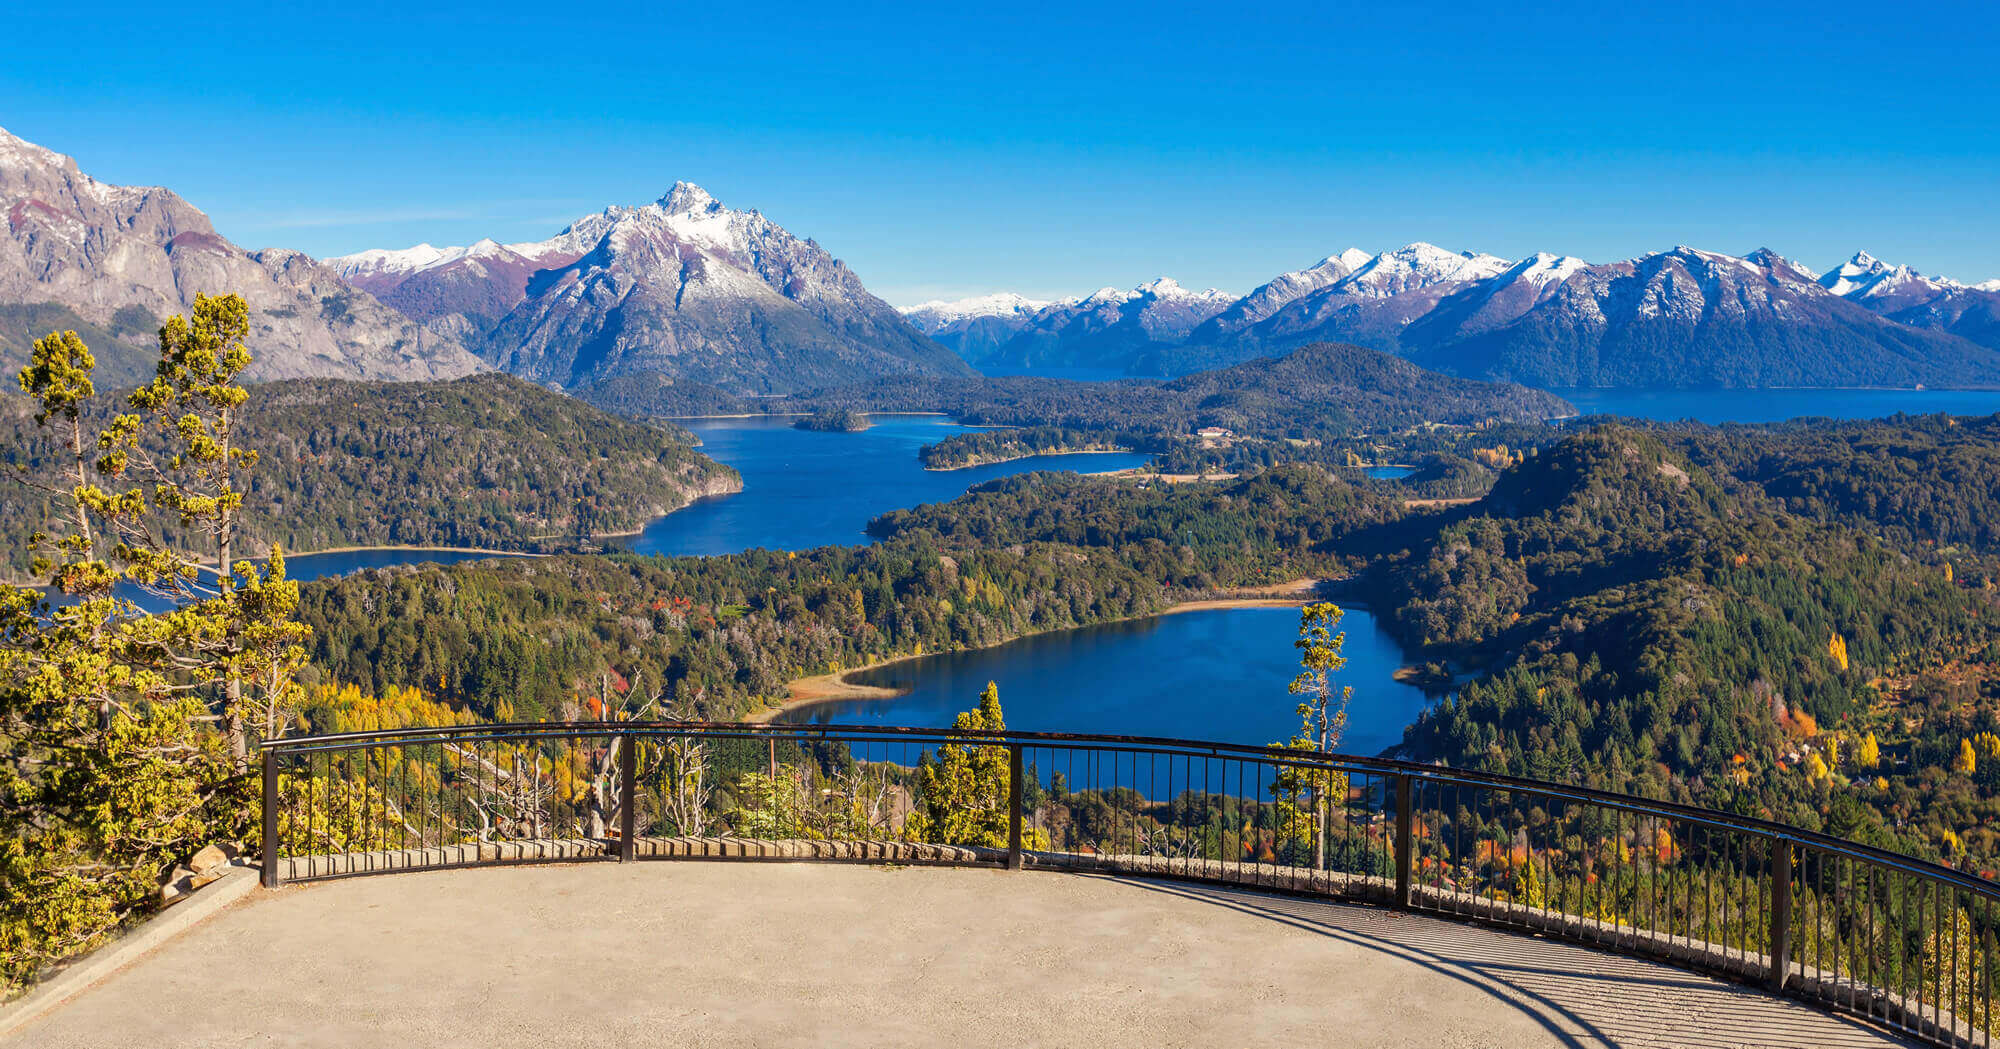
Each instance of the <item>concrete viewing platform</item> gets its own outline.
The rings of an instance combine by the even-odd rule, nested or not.
[[[1106,876],[929,867],[688,862],[479,868],[340,880],[258,892],[18,1032],[12,1044],[26,1047],[327,1046],[713,1046],[926,1045],[1539,1047],[1657,1046],[1845,1049],[1906,1044],[1863,1025],[1757,991],[1626,956],[1387,910],[1199,885]]]

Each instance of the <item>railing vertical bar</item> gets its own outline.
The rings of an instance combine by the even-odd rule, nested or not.
[[[266,888],[277,888],[282,880],[278,870],[279,855],[278,816],[279,779],[277,765],[278,752],[267,745],[260,756],[262,773],[261,794],[262,807],[261,846],[262,858],[261,883]]]
[[[1412,826],[1414,803],[1411,775],[1401,773],[1396,780],[1397,805],[1395,831],[1395,904],[1399,909],[1410,910],[1412,905],[1411,880],[1413,860],[1412,852],[1413,834]]]
[[[638,735],[629,729],[612,738],[619,747],[620,803],[620,840],[618,858],[621,863],[636,860],[637,800],[637,757]]]
[[[1007,748],[1009,760],[1009,828],[1007,869],[1017,871],[1023,867],[1022,841],[1023,819],[1023,751],[1020,743],[1010,743]]]

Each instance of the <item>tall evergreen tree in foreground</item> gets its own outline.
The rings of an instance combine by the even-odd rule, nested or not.
[[[1336,631],[1345,613],[1338,605],[1326,601],[1303,606],[1295,647],[1300,655],[1300,671],[1288,685],[1289,693],[1302,698],[1295,709],[1301,720],[1299,732],[1282,747],[1325,753],[1335,750],[1344,734],[1352,686],[1335,686],[1331,677],[1345,666],[1344,633]],[[1287,767],[1277,775],[1273,788],[1278,804],[1280,826],[1290,841],[1309,836],[1314,843],[1314,869],[1324,869],[1330,803],[1335,797],[1345,799],[1348,781],[1343,773]]]
[[[294,618],[299,594],[275,548],[264,566],[234,559],[239,472],[255,464],[255,454],[232,446],[230,424],[249,394],[234,381],[247,365],[247,306],[239,296],[199,296],[189,317],[176,317],[161,329],[159,373],[101,433],[86,437],[96,361],[75,332],[55,332],[37,342],[19,384],[37,403],[36,422],[52,433],[67,461],[59,483],[38,486],[53,508],[49,530],[33,535],[35,573],[49,589],[0,586],[0,985],[27,983],[49,963],[92,946],[129,917],[155,904],[159,874],[210,842],[249,839],[256,781],[247,756],[251,735],[277,734],[291,715],[307,632]],[[175,549],[159,537],[163,517],[213,540],[213,552]],[[160,612],[143,608],[134,596],[152,596]]]

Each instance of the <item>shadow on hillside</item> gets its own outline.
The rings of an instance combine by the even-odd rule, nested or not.
[[[1582,1048],[1673,1045],[1697,1049],[1735,1049],[1748,1044],[1779,1049],[1855,1049],[1906,1044],[1880,1031],[1748,988],[1682,972],[1663,965],[1528,936],[1371,907],[1268,894],[1247,889],[1103,876],[1119,884],[1231,909],[1392,957],[1462,982],[1531,1017],[1563,1045]]]

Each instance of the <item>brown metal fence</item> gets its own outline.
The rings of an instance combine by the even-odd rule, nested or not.
[[[1760,820],[1615,794],[1383,759],[1169,739],[840,726],[617,722],[464,726],[279,739],[263,747],[265,884],[430,868],[510,863],[672,859],[900,862],[1087,870],[1222,883],[1368,902],[1534,932],[1747,982],[1872,1020],[1936,1045],[1992,1045],[2000,885],[1924,861]]]

